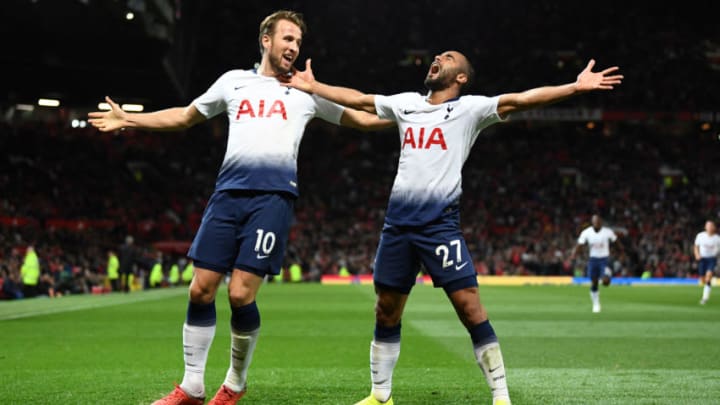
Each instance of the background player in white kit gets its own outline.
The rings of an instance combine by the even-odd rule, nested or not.
[[[570,258],[571,261],[575,259],[580,248],[584,245],[588,245],[589,249],[588,254],[587,271],[587,275],[591,280],[590,292],[592,303],[592,312],[597,313],[601,312],[601,306],[599,296],[599,281],[602,276],[604,285],[609,285],[611,274],[608,265],[608,261],[610,254],[610,244],[617,240],[617,236],[613,230],[602,225],[602,220],[598,214],[591,217],[591,225],[586,228],[581,232],[576,244],[573,249]]]
[[[697,233],[694,243],[694,256],[698,263],[698,274],[704,283],[703,292],[700,304],[705,305],[710,298],[712,278],[717,265],[717,257],[720,252],[720,236],[716,232],[716,224],[712,221],[708,220],[705,224],[705,230]]]
[[[260,25],[259,40],[262,57],[258,70],[232,70],[222,75],[207,91],[188,106],[141,114],[127,114],[109,99],[112,111],[91,113],[90,123],[104,132],[127,127],[135,127],[153,130],[175,130],[189,127],[221,113],[227,114],[229,126],[226,154],[217,179],[215,191],[209,201],[199,229],[188,254],[194,260],[195,274],[189,289],[189,304],[183,330],[185,370],[183,382],[155,405],[202,405],[205,397],[204,374],[208,352],[215,333],[216,318],[215,299],[217,289],[227,273],[232,273],[228,286],[231,311],[231,354],[230,365],[225,381],[209,404],[235,404],[245,393],[247,372],[258,337],[260,317],[255,298],[264,277],[279,273],[297,194],[296,157],[306,124],[315,117],[334,123],[357,128],[385,128],[394,124],[367,113],[348,109],[281,84],[275,77],[289,73],[298,55],[305,27],[301,14],[282,10],[267,16]]]
[[[610,75],[619,68],[613,67],[597,73],[591,71],[595,61],[590,62],[573,83],[538,88],[519,93],[509,93],[493,97],[460,95],[473,78],[474,71],[464,55],[456,51],[447,51],[435,57],[425,80],[429,94],[403,93],[392,96],[368,95],[352,89],[328,86],[314,80],[309,59],[304,72],[298,72],[289,79],[291,85],[349,107],[365,110],[398,123],[401,152],[375,262],[374,281],[377,296],[375,330],[370,352],[372,393],[358,404],[392,404],[391,391],[393,369],[399,357],[402,313],[422,262],[436,286],[444,289],[471,338],[476,358],[492,391],[494,404],[510,404],[504,366],[497,338],[480,301],[474,265],[459,225],[459,199],[461,195],[461,171],[473,144],[483,129],[507,117],[509,113],[547,105],[591,90],[608,90],[622,81],[622,75]]]

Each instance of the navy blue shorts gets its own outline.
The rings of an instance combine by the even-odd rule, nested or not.
[[[717,264],[717,257],[709,257],[707,258],[701,258],[698,264],[698,273],[700,277],[704,277],[708,272],[714,272]]]
[[[293,218],[294,198],[281,193],[238,190],[226,190],[213,193],[204,212],[200,226],[188,253],[189,257],[194,259],[194,266],[226,274],[236,268],[263,276],[267,274],[279,274],[285,252],[289,231]]]
[[[459,225],[459,213],[455,210],[443,215],[442,219],[430,224],[416,227],[384,225],[376,255],[373,275],[375,284],[393,289],[406,294],[413,288],[422,264],[430,276],[435,287],[447,287],[453,285],[463,288],[477,285],[475,268]],[[462,279],[466,279],[467,283],[456,283]]]
[[[593,278],[600,278],[604,275],[606,267],[608,266],[608,257],[600,258],[591,257],[588,262],[587,267],[587,271],[588,277]]]

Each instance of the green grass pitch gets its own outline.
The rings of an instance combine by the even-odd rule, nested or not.
[[[481,294],[501,343],[513,404],[720,404],[720,290],[707,306],[699,306],[700,287],[634,287],[612,286],[601,290],[603,313],[592,315],[587,287],[571,286],[481,287]],[[0,401],[4,404],[149,404],[182,380],[181,326],[185,316],[186,288],[149,292],[0,302]],[[373,294],[371,286],[268,285],[261,288],[258,303],[262,318],[261,335],[249,374],[248,395],[240,402],[250,404],[352,404],[369,393],[368,351],[373,329]],[[403,321],[402,351],[394,377],[395,404],[491,404],[490,395],[480,369],[475,363],[469,338],[457,319],[442,290],[417,285],[410,297]],[[209,397],[219,388],[229,364],[229,312],[225,290],[218,296],[218,328],[208,362],[206,382]]]

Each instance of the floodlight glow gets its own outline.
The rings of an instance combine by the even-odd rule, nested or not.
[[[111,110],[111,107],[109,103],[104,102],[100,102],[99,104],[98,102],[98,109],[101,110]]]
[[[144,106],[140,104],[122,104],[121,108],[126,111],[131,112],[141,112],[144,110]]]
[[[125,18],[129,21],[134,19],[134,13],[130,12],[127,12]]]
[[[20,111],[26,111],[30,112],[34,111],[34,106],[29,104],[16,104],[16,109]]]
[[[40,98],[37,103],[39,106],[50,107],[57,107],[60,105],[60,101],[56,99],[52,99]]]

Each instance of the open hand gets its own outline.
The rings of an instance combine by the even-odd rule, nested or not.
[[[306,68],[303,72],[296,69],[293,70],[292,75],[289,76],[285,75],[280,76],[278,79],[286,85],[308,93],[312,93],[312,87],[315,81],[311,66],[311,59],[306,59]]]
[[[106,96],[105,99],[112,109],[104,112],[92,112],[88,113],[89,123],[103,132],[108,132],[121,129],[125,126],[127,113],[121,109],[119,105]]]
[[[591,72],[595,64],[595,60],[591,59],[585,68],[577,77],[576,85],[578,91],[607,90],[612,90],[614,85],[620,85],[624,76],[622,75],[610,75],[620,69],[616,66],[605,69],[599,72]]]

